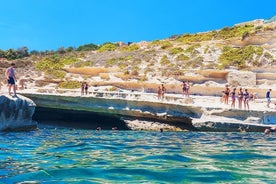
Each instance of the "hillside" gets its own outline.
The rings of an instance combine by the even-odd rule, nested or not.
[[[155,92],[159,84],[163,83],[167,86],[168,92],[181,92],[180,82],[188,80],[193,84],[192,93],[212,95],[218,95],[225,84],[230,84],[231,87],[237,87],[241,86],[251,88],[255,90],[262,89],[266,90],[268,86],[276,89],[276,22],[272,20],[255,20],[253,21],[237,24],[232,27],[227,27],[217,30],[202,33],[192,34],[175,35],[163,40],[158,40],[150,42],[126,43],[108,43],[98,46],[91,44],[85,45],[76,49],[72,48],[61,48],[56,51],[32,52],[26,57],[14,60],[1,59],[0,66],[3,73],[10,62],[15,62],[17,67],[16,70],[19,80],[19,86],[24,83],[24,88],[30,88],[35,89],[46,88],[52,91],[65,88],[70,89],[79,88],[83,81],[88,82],[90,86],[107,86],[108,90],[128,89],[131,90]],[[2,86],[5,86],[5,79],[3,74],[2,77]]]

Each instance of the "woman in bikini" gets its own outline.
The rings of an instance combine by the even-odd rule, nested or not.
[[[241,87],[238,93],[238,103],[239,109],[242,109],[243,95],[243,91]]]

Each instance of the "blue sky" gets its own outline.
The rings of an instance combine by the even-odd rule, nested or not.
[[[264,0],[260,1],[252,0],[148,0],[0,0],[1,5],[0,18],[0,49],[5,50],[11,48],[16,49],[26,45],[31,50],[56,50],[61,47],[78,46],[91,43],[100,44],[107,42],[115,42],[120,41],[129,42],[149,41],[167,38],[175,34],[194,33],[218,29],[238,23],[256,19],[269,19],[276,14],[276,0]]]

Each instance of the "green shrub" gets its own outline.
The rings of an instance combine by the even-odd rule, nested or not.
[[[273,59],[273,57],[270,53],[266,52],[265,51],[264,56],[265,58],[269,59]]]
[[[117,66],[121,67],[128,64],[126,63],[133,58],[131,57],[133,56],[124,56],[126,57],[112,58],[107,60],[105,64],[105,67]]]
[[[80,51],[90,51],[93,50],[91,51],[96,50],[100,47],[99,46],[91,43],[92,44],[87,44],[80,46],[75,50]]]
[[[204,54],[206,54],[209,50],[209,46],[206,46],[205,50],[204,48]]]
[[[198,42],[212,40],[214,37],[216,33],[217,32],[213,31],[211,32],[202,33],[192,34],[185,34],[176,38],[175,40],[181,42],[185,43],[188,44],[186,43]]]
[[[115,50],[118,48],[118,45],[113,43],[107,42],[109,43],[105,43],[99,47],[98,52],[110,51],[114,51]]]
[[[219,59],[221,66],[222,69],[226,67],[233,66],[238,67],[236,68],[242,69],[247,67],[246,63],[250,63],[254,62],[256,65],[256,60],[255,62],[253,58],[255,53],[258,57],[263,51],[263,49],[259,47],[251,46],[245,46],[247,47],[240,48],[236,48],[224,47],[221,54],[218,59]]]
[[[182,42],[187,44],[188,43],[196,42],[207,41],[215,39],[215,40],[222,39],[226,39],[234,37],[242,37],[247,31],[247,34],[254,31],[254,25],[250,25],[252,24],[248,25],[243,25],[231,27],[226,27],[218,31],[213,31],[204,33],[190,34],[186,34],[179,36],[176,37],[175,40],[176,41]]]
[[[77,81],[66,81],[59,83],[58,87],[60,88],[69,89],[73,89],[80,88],[81,87],[81,83]]]
[[[173,46],[169,41],[165,40],[155,40],[157,41],[153,41],[150,45],[156,46],[160,46],[161,49],[167,49]]]
[[[35,63],[35,68],[38,70],[45,72],[45,74],[52,78],[62,78],[64,77],[66,73],[62,69],[66,66],[64,65],[69,65],[75,62],[80,61],[76,58],[72,57],[65,57],[58,55],[51,55],[53,56],[48,56],[43,58],[39,61]]]
[[[122,46],[120,49],[121,52],[130,52],[135,51],[140,49],[139,45],[135,44],[132,44],[128,46]]]
[[[170,61],[169,61],[167,56],[166,55],[162,55],[164,56],[161,58],[160,64],[164,66],[168,65],[169,63],[170,65]]]
[[[181,47],[178,47],[170,49],[169,53],[173,55],[179,54],[180,53],[184,51]]]
[[[198,43],[194,44],[193,44],[188,47],[188,48],[184,51],[188,53],[192,53],[196,50],[195,49],[200,47],[201,45]]]
[[[95,64],[93,62],[88,60],[89,61],[84,61],[73,63],[72,66],[78,68],[85,67],[89,66],[87,67],[91,67]]]
[[[265,50],[261,47],[257,47],[255,50],[255,54],[256,52],[257,56],[261,56],[263,54],[263,50]]]
[[[181,55],[177,56],[176,60],[179,61],[186,61],[190,59],[189,57],[183,54],[179,54]]]
[[[53,69],[52,70],[48,70],[44,73],[46,74],[48,78],[59,79],[61,79],[65,77],[66,73],[65,71]]]
[[[226,39],[234,37],[241,37],[245,34],[247,34],[251,32],[253,29],[254,31],[254,25],[250,24],[248,25],[243,25],[231,27],[226,27],[218,31],[215,37],[217,39]]]

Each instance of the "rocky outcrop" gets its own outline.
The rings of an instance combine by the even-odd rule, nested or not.
[[[165,102],[154,100],[154,95],[150,99],[148,93],[147,98],[141,94],[128,94],[131,96],[121,98],[111,93],[104,97],[90,96],[67,96],[55,95],[33,94],[24,94],[33,100],[37,105],[39,107],[51,109],[61,109],[73,111],[79,111],[88,112],[117,117],[125,121],[127,127],[134,130],[157,130],[160,128],[175,131],[181,130],[200,131],[260,131],[258,132],[264,131],[265,128],[270,127],[276,124],[276,111],[265,112],[256,110],[249,111],[236,109],[230,109],[218,107],[203,107],[190,101],[186,103],[180,99],[175,98]],[[91,123],[95,122],[91,114],[91,116]]]
[[[36,105],[33,101],[23,96],[19,95],[15,97],[8,96],[4,95],[0,95],[0,131],[11,130],[32,130],[37,128],[37,122],[33,121],[32,117],[34,113]]]

